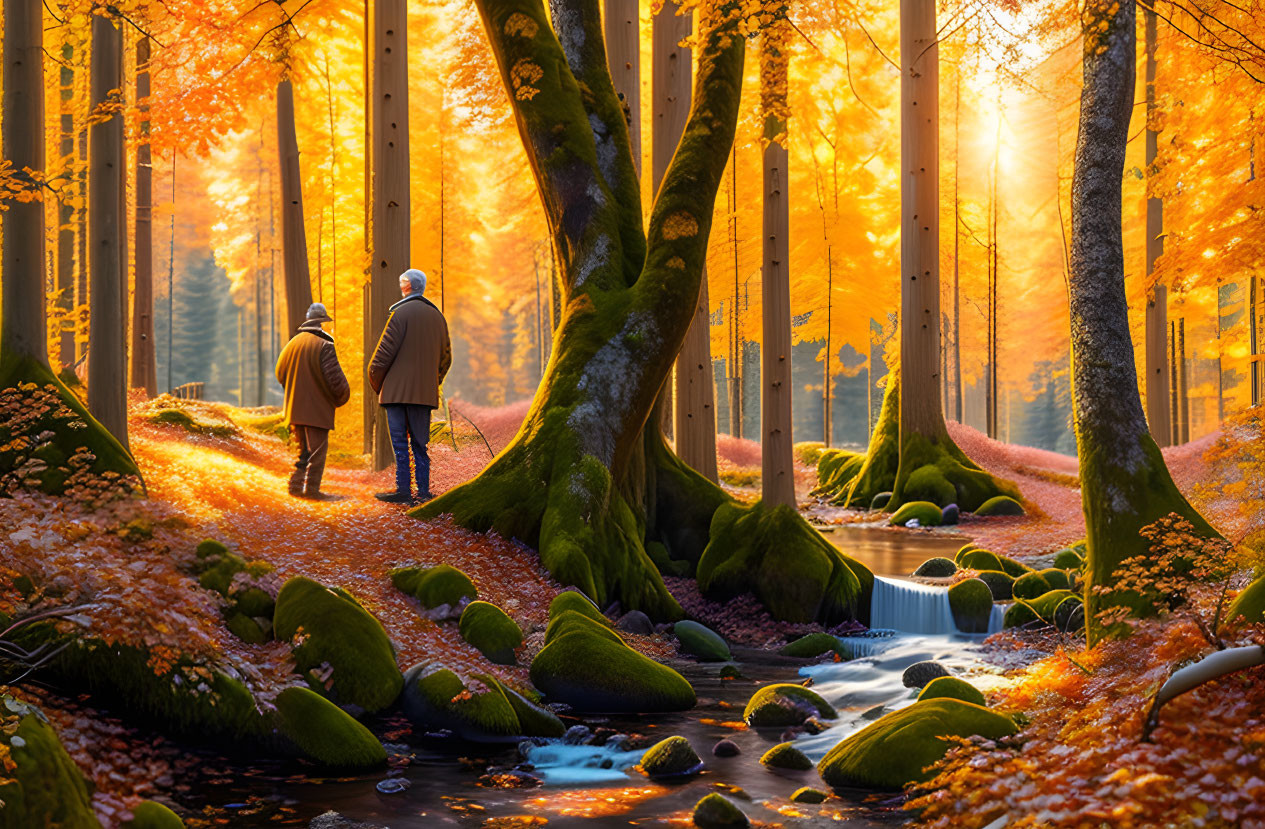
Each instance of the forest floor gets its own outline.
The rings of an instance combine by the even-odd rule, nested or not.
[[[351,590],[381,620],[396,645],[402,668],[427,658],[460,672],[493,670],[510,683],[526,683],[526,669],[493,667],[460,638],[454,626],[426,620],[415,601],[391,587],[388,570],[403,565],[448,563],[469,573],[482,597],[501,605],[530,633],[527,648],[539,647],[549,601],[562,589],[541,567],[535,552],[516,541],[468,532],[444,520],[424,522],[402,516],[400,508],[378,502],[372,493],[393,487],[391,474],[331,463],[322,488],[340,500],[313,503],[286,494],[293,453],[278,437],[234,424],[242,412],[217,404],[183,404],[202,423],[232,424],[229,435],[192,434],[179,426],[148,422],[152,404],[133,407],[130,443],[148,486],[148,496],[95,509],[64,499],[28,495],[0,502],[0,520],[9,541],[0,545],[0,563],[54,588],[61,601],[86,601],[92,628],[120,642],[180,648],[234,668],[264,705],[286,686],[298,683],[286,644],[245,645],[224,629],[216,595],[199,588],[189,574],[196,542],[209,537],[223,541],[249,559],[261,559],[276,567],[276,585],[297,573]],[[172,743],[92,710],[84,698],[69,699],[33,686],[25,693],[42,701],[71,753],[96,786],[95,805],[106,826],[116,825],[138,799],[161,792],[179,797],[192,761]],[[997,443],[966,427],[951,425],[953,437],[984,468],[1015,481],[1034,508],[1028,517],[966,523],[963,536],[997,552],[1018,557],[1054,550],[1084,535],[1074,458]],[[1058,764],[1058,723],[1068,715],[1057,705],[1091,694],[1096,680],[1081,680],[1061,653],[1065,643],[1002,636],[998,651],[1027,654],[1012,662],[1017,672],[1005,699],[1046,712],[1034,722],[1051,732],[1047,762]],[[527,409],[525,403],[494,410],[461,404],[462,415],[478,425],[481,436],[462,427],[432,444],[432,490],[438,494],[472,477],[513,437]],[[1100,649],[1088,660],[1116,668],[1093,675],[1126,688],[1117,693],[1133,700],[1167,671],[1174,654],[1194,654],[1199,646],[1184,629],[1159,628],[1146,634],[1147,649]],[[1178,483],[1190,490],[1215,479],[1208,460],[1216,435],[1165,453]],[[724,437],[719,440],[720,468],[744,484],[730,489],[739,498],[756,493],[750,472],[759,462],[758,444]],[[756,644],[814,628],[773,623],[755,604],[736,602],[744,621],[724,634]],[[1028,800],[1017,783],[1014,757],[999,759],[987,797],[1037,812],[1044,801]],[[1205,485],[1200,503],[1228,534],[1255,520],[1236,507],[1241,502]],[[1225,711],[1206,701],[1203,714],[1228,728],[1245,728],[1242,709],[1226,701]],[[961,804],[980,805],[984,790],[959,775],[945,782]],[[635,646],[660,659],[676,654],[670,636],[636,637]],[[1265,770],[1252,783],[1227,771],[1225,789],[1257,793],[1265,804]],[[958,825],[963,813],[937,799],[926,814],[943,825]],[[154,526],[152,538],[136,541],[120,529],[139,518]],[[814,484],[811,468],[796,469],[801,496]],[[688,610],[700,603],[687,586],[676,585]],[[1067,779],[1068,793],[1090,784]]]

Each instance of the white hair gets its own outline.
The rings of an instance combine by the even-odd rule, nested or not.
[[[410,286],[412,294],[423,294],[425,290],[427,281],[427,276],[423,271],[416,269],[409,269],[400,275],[399,279],[401,283],[407,282]]]

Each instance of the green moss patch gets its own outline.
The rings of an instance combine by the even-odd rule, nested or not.
[[[937,557],[924,561],[912,574],[917,577],[930,578],[944,578],[953,576],[957,571],[958,567],[952,559]]]
[[[851,618],[867,622],[874,575],[865,566],[843,554],[805,521],[794,508],[786,505],[770,508],[759,502],[751,505],[725,504],[716,510],[711,527],[711,538],[697,566],[697,583],[704,595],[714,600],[726,600],[751,591],[778,620],[834,624]]]
[[[0,740],[7,748],[13,766],[0,781],[0,799],[4,804],[0,811],[0,829],[32,829],[36,827],[58,827],[62,829],[101,829],[94,814],[86,782],[54,731],[36,708],[5,695],[1,712],[6,726]]]
[[[522,630],[502,609],[488,602],[475,601],[466,606],[460,619],[459,628],[462,638],[475,647],[492,662],[505,665],[515,664],[515,651],[523,642]]]
[[[1257,623],[1265,621],[1265,576],[1255,580],[1239,593],[1230,605],[1226,612],[1226,622],[1232,622],[1239,619],[1247,623]]]
[[[458,569],[446,564],[442,564],[429,568],[414,567],[393,569],[390,574],[393,585],[401,591],[414,597],[426,608],[435,608],[445,605],[455,607],[463,600],[473,600],[477,598],[477,590],[468,576]]]
[[[237,429],[233,424],[208,420],[184,408],[174,407],[170,408],[159,408],[142,415],[142,419],[150,423],[175,426],[191,434],[216,437],[232,437],[237,435]]]
[[[976,577],[987,585],[992,593],[994,601],[1010,601],[1013,597],[1013,584],[1016,579],[1008,574],[998,570],[984,570],[978,572]]]
[[[343,591],[332,590],[304,577],[295,577],[287,581],[278,595],[274,627],[277,638],[293,642],[297,669],[306,672],[328,664],[332,669],[328,691],[338,703],[357,705],[370,712],[379,711],[393,703],[402,689],[403,681],[396,662],[393,648],[381,623]]]
[[[784,742],[772,747],[761,756],[760,763],[769,768],[790,771],[806,771],[813,767],[812,761],[801,751],[793,746],[790,742]]]
[[[814,658],[826,653],[831,652],[843,655],[844,651],[837,637],[823,632],[817,632],[808,634],[785,645],[777,651],[782,655],[806,659]]]
[[[948,591],[948,599],[955,624],[962,633],[987,633],[993,602],[992,592],[986,583],[979,579],[968,579],[951,586]]]
[[[976,516],[986,517],[1003,516],[1021,516],[1026,514],[1024,507],[1014,498],[1007,495],[997,495],[987,500],[973,511]]]
[[[667,779],[691,776],[702,770],[703,762],[685,737],[673,736],[663,740],[646,750],[641,759],[640,766],[643,772],[653,779]]]
[[[744,710],[743,718],[750,726],[760,728],[782,728],[801,724],[811,718],[835,719],[838,713],[825,699],[811,689],[788,683],[777,683],[760,688],[750,699]]]
[[[449,669],[419,663],[406,673],[402,708],[411,721],[426,729],[450,731],[462,739],[477,742],[511,742],[523,736],[559,737],[565,731],[561,722],[547,710],[534,705],[489,675],[480,674],[466,681]]]
[[[942,508],[956,501],[956,489],[937,465],[929,464],[915,469],[904,483],[903,498],[906,503],[921,501],[930,502]]]
[[[923,688],[918,697],[919,701],[928,699],[945,698],[955,699],[985,707],[986,701],[982,692],[965,680],[952,676],[941,676],[932,680]]]
[[[692,655],[703,661],[728,661],[731,657],[730,650],[725,640],[709,628],[690,620],[683,620],[676,623],[673,631],[678,640],[682,652]]]
[[[701,829],[745,829],[751,825],[749,819],[734,803],[718,793],[712,792],[700,799],[695,806],[692,817],[693,824]]]
[[[895,526],[905,526],[910,521],[916,519],[920,526],[927,527],[937,526],[941,523],[942,511],[936,504],[928,501],[910,501],[899,507],[889,520],[889,524]]]
[[[578,711],[617,713],[653,712],[687,710],[697,704],[694,690],[679,673],[650,659],[630,648],[614,635],[609,636],[592,629],[595,623],[587,619],[557,633],[534,658],[530,670],[531,682],[551,700],[567,703]]]
[[[1033,572],[1022,575],[1016,579],[1012,586],[1012,593],[1015,599],[1033,599],[1050,591],[1053,587],[1041,573]]]
[[[1048,568],[1036,572],[1049,584],[1051,589],[1072,589],[1073,586],[1067,572],[1063,570],[1055,568]]]
[[[181,818],[169,808],[154,801],[145,801],[132,808],[133,819],[121,824],[126,829],[184,829],[185,824]]]
[[[291,687],[281,692],[276,699],[278,730],[298,747],[303,756],[326,767],[354,769],[372,768],[383,765],[386,761],[385,749],[375,736],[363,725],[325,698],[306,688]]]
[[[979,736],[995,740],[1014,734],[1017,728],[1011,719],[980,706],[950,698],[937,698],[919,701],[908,707],[888,713],[870,725],[837,744],[819,763],[818,768],[824,781],[834,788],[851,787],[890,790],[901,789],[911,783],[926,782],[930,777],[929,768],[942,759],[951,745],[943,738]]]
[[[1053,560],[1053,567],[1062,570],[1073,570],[1078,571],[1084,566],[1084,558],[1077,550],[1070,548],[1066,548],[1056,553]]]

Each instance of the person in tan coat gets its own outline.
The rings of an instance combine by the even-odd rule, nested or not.
[[[423,296],[427,277],[421,270],[411,269],[400,276],[399,283],[403,299],[391,306],[391,313],[368,366],[369,381],[385,411],[396,463],[396,491],[377,493],[378,499],[392,503],[410,503],[428,500],[432,497],[429,488],[430,469],[427,448],[432,410],[438,406],[439,388],[451,365],[451,347],[446,321],[438,308]],[[411,492],[409,447],[413,453],[417,491],[416,498]]]
[[[329,434],[335,424],[335,409],[347,403],[350,396],[349,383],[339,363],[332,336],[322,330],[322,322],[333,322],[322,303],[313,303],[308,310],[305,320],[280,354],[276,368],[276,376],[284,391],[284,421],[298,442],[299,454],[289,485],[290,495],[316,500],[327,500],[331,498],[319,490],[327,453]]]

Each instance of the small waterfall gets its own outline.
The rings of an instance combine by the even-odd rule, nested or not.
[[[991,609],[987,632],[991,634],[1001,631],[1003,628],[1003,622],[1005,613],[1010,604],[1000,604],[995,602]]]
[[[947,588],[903,580],[877,576],[874,583],[871,607],[871,628],[888,628],[907,633],[930,634],[957,633],[949,605]]]

